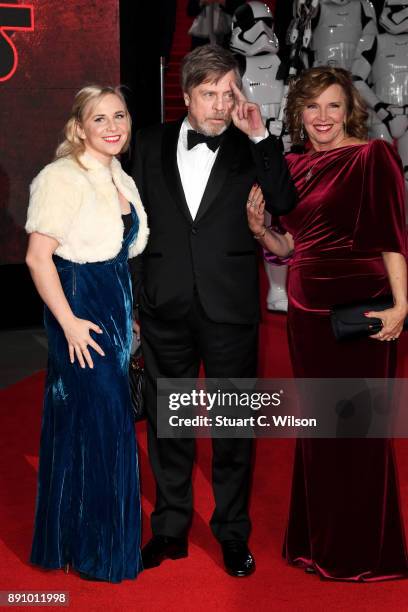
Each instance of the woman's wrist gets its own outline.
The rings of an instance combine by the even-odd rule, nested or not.
[[[267,231],[267,228],[264,224],[259,231],[253,232],[253,237],[258,240],[262,239],[265,235]]]
[[[394,303],[394,307],[398,309],[399,310],[406,312],[408,311],[408,303],[406,299],[401,299],[403,300],[395,300]]]
[[[59,323],[64,332],[72,326],[72,325],[75,321],[77,317],[71,312],[67,312],[69,313],[64,313],[58,320]]]

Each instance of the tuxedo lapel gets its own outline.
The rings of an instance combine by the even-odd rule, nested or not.
[[[179,173],[177,162],[177,150],[179,134],[181,126],[183,120],[172,123],[165,124],[162,143],[162,166],[163,172],[167,185],[169,191],[175,202],[189,222],[192,223],[192,218],[186,200]]]
[[[238,155],[239,141],[236,128],[230,126],[227,130],[220,146],[220,149],[212,169],[198,210],[195,221],[199,221],[203,217],[210,207],[223,185]]]

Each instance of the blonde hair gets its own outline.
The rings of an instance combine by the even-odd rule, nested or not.
[[[331,85],[336,84],[342,88],[346,101],[346,113],[345,132],[350,136],[363,140],[367,140],[367,121],[368,115],[365,102],[353,84],[351,74],[342,68],[326,66],[312,68],[304,72],[295,80],[290,85],[285,113],[287,125],[293,144],[303,144],[307,135],[303,136],[303,130],[302,113],[307,103],[316,98]]]
[[[55,159],[72,156],[81,167],[84,167],[79,158],[85,151],[85,143],[79,136],[78,131],[78,127],[82,125],[84,121],[98,102],[107,95],[112,94],[117,96],[122,102],[125,108],[129,129],[129,133],[125,143],[120,152],[122,153],[128,149],[131,138],[131,119],[124,96],[119,87],[93,85],[89,85],[79,90],[75,96],[70,116],[63,129],[64,139],[61,144],[57,147],[55,154]]]

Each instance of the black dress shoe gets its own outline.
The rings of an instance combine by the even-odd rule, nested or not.
[[[248,576],[255,571],[255,561],[246,543],[242,541],[234,540],[229,540],[221,542],[221,544],[225,568],[228,574],[237,577],[243,577]]]
[[[184,558],[188,556],[188,547],[186,538],[178,538],[167,536],[163,536],[157,535],[152,538],[142,550],[142,560],[144,569],[148,569],[159,566],[163,560],[168,559],[174,560]]]

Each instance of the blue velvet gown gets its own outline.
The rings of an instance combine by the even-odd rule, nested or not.
[[[141,516],[136,441],[130,401],[128,370],[132,333],[132,294],[128,263],[128,249],[138,230],[138,218],[132,205],[132,226],[124,237],[121,250],[115,258],[103,262],[79,264],[54,256],[55,262],[64,292],[75,315],[99,325],[104,334],[91,333],[106,354],[104,358],[90,348],[95,369],[80,368],[77,359],[73,365],[69,361],[67,341],[61,328],[46,306],[45,323],[49,344],[49,358],[42,427],[37,504],[31,562],[50,569],[60,568],[69,563],[77,570],[93,577],[113,582],[135,578],[142,569],[140,550]]]

